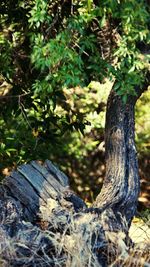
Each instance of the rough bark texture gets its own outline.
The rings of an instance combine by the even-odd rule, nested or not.
[[[74,214],[78,217],[81,217],[77,214],[86,207],[85,203],[73,192],[69,189],[68,179],[65,174],[53,165],[50,161],[46,161],[43,166],[34,161],[29,164],[22,165],[8,177],[4,180],[0,187],[0,266],[61,266],[62,256],[58,255],[56,251],[57,247],[56,243],[58,238],[57,234],[59,234],[60,244],[61,242],[61,237],[60,233],[64,234],[67,230]],[[58,256],[56,264],[55,263],[54,255]],[[56,233],[56,239],[53,237]]]
[[[102,189],[95,202],[95,206],[100,208],[104,208],[111,207],[115,213],[120,213],[127,221],[130,225],[132,219],[135,214],[136,207],[139,191],[139,182],[138,167],[135,144],[134,139],[134,111],[135,99],[131,97],[126,104],[123,103],[121,98],[112,90],[109,97],[107,105],[106,123],[105,132],[105,139],[106,161],[106,175]]]
[[[84,201],[77,196],[70,188],[68,182],[68,178],[48,160],[42,165],[34,161],[29,164],[25,164],[21,166],[2,182],[0,189],[0,254],[1,252],[0,262],[3,267],[12,266],[34,266],[80,266],[83,261],[83,266],[107,266],[110,259],[110,244],[112,244],[111,258],[114,260],[116,256],[116,250],[126,248],[125,241],[128,228],[125,221],[119,215],[115,214],[111,206],[106,209],[102,210],[98,208],[88,209]],[[120,232],[124,233],[119,238]]]
[[[122,251],[122,247],[126,249],[125,241],[128,228],[125,221],[119,215],[115,214],[111,206],[106,209],[102,210],[98,208],[88,209],[85,203],[75,193],[70,190],[67,177],[48,160],[43,166],[35,162],[21,166],[8,177],[4,180],[0,188],[0,251],[1,255],[0,260],[1,266],[5,267],[10,266],[14,267],[19,266],[31,266],[35,267],[44,266],[80,266],[83,261],[83,266],[108,266],[108,260],[115,259],[118,248]],[[112,243],[113,250],[109,248]],[[121,231],[123,233],[118,240]]]

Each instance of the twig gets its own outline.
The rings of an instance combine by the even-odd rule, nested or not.
[[[31,94],[31,92],[28,92],[24,93],[20,95],[12,95],[6,96],[8,95],[0,96],[0,99],[4,99],[7,98],[5,99],[9,98],[7,99],[15,98],[19,98],[19,99],[24,96]]]

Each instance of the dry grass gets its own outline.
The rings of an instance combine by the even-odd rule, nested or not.
[[[27,229],[20,230],[15,238],[11,238],[7,235],[5,230],[0,227],[0,267],[34,266],[41,267],[49,266],[66,267],[97,267],[101,266],[118,267],[124,266],[131,267],[150,267],[150,243],[144,242],[131,247],[127,246],[124,241],[125,235],[121,232],[116,233],[108,231],[105,231],[105,237],[101,226],[100,225],[97,220],[93,221],[93,215],[87,214],[78,218],[71,217],[71,221],[65,221],[65,225],[62,232],[57,231],[58,224],[60,221],[59,215],[56,219],[55,225],[50,225],[48,230],[41,231],[35,225],[33,228],[32,224],[23,222]],[[107,259],[107,265],[104,265],[103,260]],[[62,216],[60,220],[64,220]]]

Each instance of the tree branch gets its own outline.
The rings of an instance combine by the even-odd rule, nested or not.
[[[19,95],[8,95],[0,96],[0,99],[7,99],[16,98],[20,98],[25,96],[31,94],[31,92],[27,92]]]

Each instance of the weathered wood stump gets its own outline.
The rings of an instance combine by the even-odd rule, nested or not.
[[[22,165],[2,182],[0,189],[0,247],[1,254],[0,258],[2,266],[78,266],[78,261],[77,257],[73,258],[76,253],[78,257],[84,258],[85,265],[92,266],[107,266],[106,256],[103,251],[106,251],[108,239],[107,236],[110,231],[113,231],[112,242],[116,242],[115,232],[125,232],[125,225],[124,221],[116,217],[112,210],[108,209],[103,212],[97,209],[88,209],[85,203],[75,193],[70,190],[68,179],[64,173],[63,173],[50,162],[48,160],[42,165],[34,161],[29,164]]]

